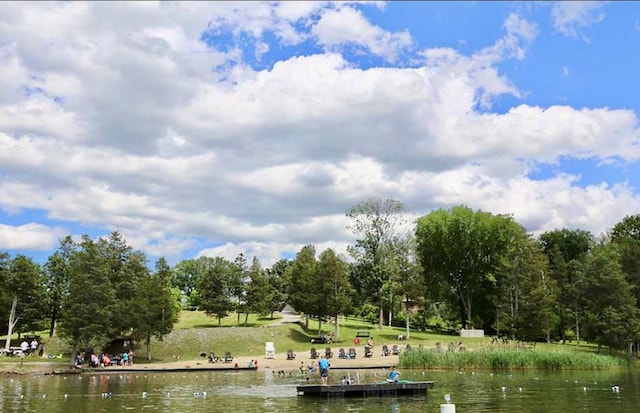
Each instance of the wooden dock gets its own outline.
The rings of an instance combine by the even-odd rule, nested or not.
[[[371,397],[408,395],[413,396],[426,396],[428,389],[434,388],[434,382],[429,381],[425,382],[411,382],[367,384],[335,385],[309,385],[297,386],[297,394],[303,396],[308,396],[332,398],[353,397]]]

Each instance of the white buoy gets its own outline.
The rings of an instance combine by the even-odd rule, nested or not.
[[[450,394],[444,394],[445,404],[441,404],[440,407],[440,413],[455,413],[456,411],[455,404],[451,404],[451,398]]]
[[[611,389],[613,393],[619,393],[620,391],[620,387],[617,385],[613,385]]]
[[[456,411],[456,409],[455,404],[441,404],[440,407],[440,413],[455,413]]]

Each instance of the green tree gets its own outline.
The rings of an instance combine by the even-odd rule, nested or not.
[[[118,231],[112,233],[106,238],[99,238],[96,244],[110,284],[115,291],[117,299],[110,307],[111,315],[110,336],[116,336],[128,334],[131,330],[137,326],[136,314],[132,314],[131,309],[139,299],[140,286],[143,280],[149,276],[149,269],[147,265],[147,259],[145,254],[132,248]]]
[[[203,258],[183,260],[176,265],[173,270],[172,286],[176,287],[180,290],[184,297],[188,308],[196,308],[199,304],[195,292],[199,281],[204,273],[204,263]]]
[[[637,303],[640,304],[640,214],[627,216],[620,222],[615,225],[611,232],[611,242],[617,245],[620,256],[622,270],[631,286],[633,292]]]
[[[364,287],[375,294],[375,302],[379,311],[378,328],[381,330],[384,316],[383,297],[383,286],[390,279],[391,275],[389,267],[395,254],[398,242],[404,234],[406,221],[404,213],[404,208],[401,202],[390,199],[370,199],[352,207],[346,214],[350,222],[347,227],[356,237],[356,244],[348,247],[348,251],[358,264],[359,268],[357,274],[363,278],[362,282]]]
[[[53,336],[55,331],[56,325],[61,316],[63,303],[69,291],[69,283],[71,276],[69,272],[71,258],[75,251],[76,246],[70,235],[61,240],[58,250],[51,255],[44,266],[47,314],[50,320],[49,333],[49,337]]]
[[[496,333],[506,332],[514,338],[533,340],[540,338],[545,338],[549,341],[551,332],[557,321],[554,311],[557,304],[555,283],[548,275],[548,258],[542,251],[541,245],[527,234],[521,232],[512,242],[503,258],[501,265],[501,283],[497,306]]]
[[[556,282],[558,289],[558,309],[559,331],[563,341],[566,342],[566,331],[570,328],[575,328],[577,341],[580,342],[580,320],[582,297],[585,284],[584,276],[587,257],[594,244],[593,235],[586,231],[577,229],[571,230],[565,229],[546,232],[540,235],[540,240],[545,254],[549,257],[550,269],[550,275]]]
[[[486,328],[495,317],[495,297],[497,296],[499,267],[503,256],[516,235],[525,231],[510,216],[496,215],[480,211],[475,212],[466,206],[458,206],[448,210],[438,209],[418,219],[416,233],[420,260],[427,279],[427,284],[442,292],[445,299],[458,302],[462,327],[466,328],[469,323],[474,324],[480,323]],[[474,311],[474,305],[479,308]]]
[[[170,333],[178,319],[180,310],[180,303],[176,300],[171,286],[172,272],[170,267],[164,258],[160,258],[155,265],[155,272],[145,277],[140,281],[138,297],[133,307],[138,315],[138,325],[134,332],[134,338],[144,340],[146,346],[147,358],[151,361],[151,352],[150,345],[152,336],[162,341],[163,337]]]
[[[0,282],[3,287],[4,297],[2,301],[4,309],[9,315],[5,348],[10,349],[11,335],[15,332],[22,333],[28,331],[36,331],[42,328],[43,321],[46,317],[45,309],[43,305],[44,299],[43,278],[41,268],[30,258],[20,254],[9,260],[9,254],[0,254]]]
[[[230,285],[230,290],[234,300],[234,306],[237,316],[237,326],[240,326],[240,316],[243,312],[245,315],[245,320],[247,320],[250,309],[247,300],[248,265],[243,253],[239,253],[234,262],[234,270],[231,274]]]
[[[287,279],[290,280],[288,294],[289,298],[289,302],[297,311],[302,312],[306,315],[305,323],[308,329],[308,315],[314,314],[317,291],[315,283],[315,278],[317,262],[315,256],[315,247],[311,245],[305,245],[297,254],[295,259],[286,272]]]
[[[272,291],[268,305],[268,309],[273,319],[273,313],[277,311],[281,311],[287,303],[288,299],[287,291],[288,289],[289,281],[286,276],[287,269],[292,265],[292,260],[285,259],[281,259],[273,264],[271,268],[267,270],[267,274],[268,282]]]
[[[199,280],[197,286],[199,293],[201,303],[201,307],[206,314],[217,317],[219,327],[221,324],[221,319],[234,310],[233,295],[232,291],[235,283],[234,278],[237,273],[237,268],[235,264],[220,257],[203,257],[202,261],[204,265],[204,274]]]
[[[246,299],[248,311],[255,313],[261,316],[267,316],[270,312],[270,305],[274,291],[269,281],[265,271],[262,267],[257,257],[254,257],[248,271],[249,280],[246,289]],[[247,316],[245,319],[245,327],[248,323]]]
[[[405,336],[410,339],[410,325],[412,310],[415,306],[421,307],[425,304],[426,289],[422,274],[422,268],[419,262],[416,249],[417,247],[415,236],[409,235],[399,241],[396,255],[392,265],[392,275],[393,287],[395,291],[402,299],[403,309],[405,313]]]
[[[332,249],[327,249],[321,253],[316,268],[315,280],[316,292],[314,296],[316,301],[314,314],[321,320],[323,316],[328,315],[334,318],[335,338],[339,339],[339,315],[346,313],[350,306],[351,302],[351,287],[349,283],[349,268],[347,264],[337,256]],[[322,332],[319,324],[319,334]]]
[[[622,272],[618,252],[612,244],[606,244],[595,247],[589,258],[588,267],[589,276],[586,281],[585,295],[587,318],[587,326],[599,345],[606,345],[613,349],[627,349],[630,356],[632,343],[638,339],[640,330],[639,314],[634,296]]]
[[[69,274],[70,278],[68,294],[64,299],[62,309],[62,317],[60,321],[58,331],[60,336],[69,340],[73,350],[71,357],[72,363],[75,358],[76,352],[80,347],[92,347],[100,345],[108,340],[113,334],[113,308],[116,301],[116,292],[109,277],[109,267],[98,243],[94,242],[89,236],[84,235],[76,250],[71,256],[69,268]]]

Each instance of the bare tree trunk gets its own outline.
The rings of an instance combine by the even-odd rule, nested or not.
[[[408,299],[407,301],[406,310],[405,323],[406,331],[405,336],[408,340],[410,337],[410,309],[408,303]]]
[[[577,304],[575,314],[576,314],[575,318],[576,324],[576,334],[577,346],[580,346],[580,331],[579,318]]]
[[[150,362],[152,358],[150,347],[151,335],[149,334],[147,334],[146,340],[146,344],[147,358]]]
[[[384,313],[382,302],[382,289],[378,287],[378,291],[377,293],[378,297],[379,313],[378,330],[382,330]]]
[[[16,317],[17,295],[13,297],[12,305],[8,322],[8,328],[7,337],[5,345],[5,351],[9,351],[11,342],[11,337],[13,333],[13,330],[18,321],[20,317]]]
[[[335,334],[334,342],[339,339],[339,315],[336,315],[335,318],[335,326],[334,331],[335,329]]]

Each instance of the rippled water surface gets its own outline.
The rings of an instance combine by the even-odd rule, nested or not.
[[[46,412],[50,413],[148,411],[200,413],[205,412],[367,412],[439,412],[445,394],[450,394],[458,413],[485,412],[518,412],[522,413],[547,412],[640,412],[640,372],[621,370],[601,372],[582,371],[560,372],[506,372],[472,371],[458,372],[402,370],[402,378],[415,381],[430,380],[435,381],[435,387],[427,397],[399,397],[336,399],[327,400],[296,396],[296,385],[307,384],[307,377],[292,372],[280,377],[269,369],[255,372],[119,373],[88,375],[24,377],[10,376],[0,377],[0,412]],[[345,371],[333,370],[329,382],[336,383],[342,375],[349,374],[352,379],[373,383],[381,381],[386,371],[374,370]],[[319,377],[311,376],[308,383],[319,383]],[[619,392],[612,390],[617,385]]]

